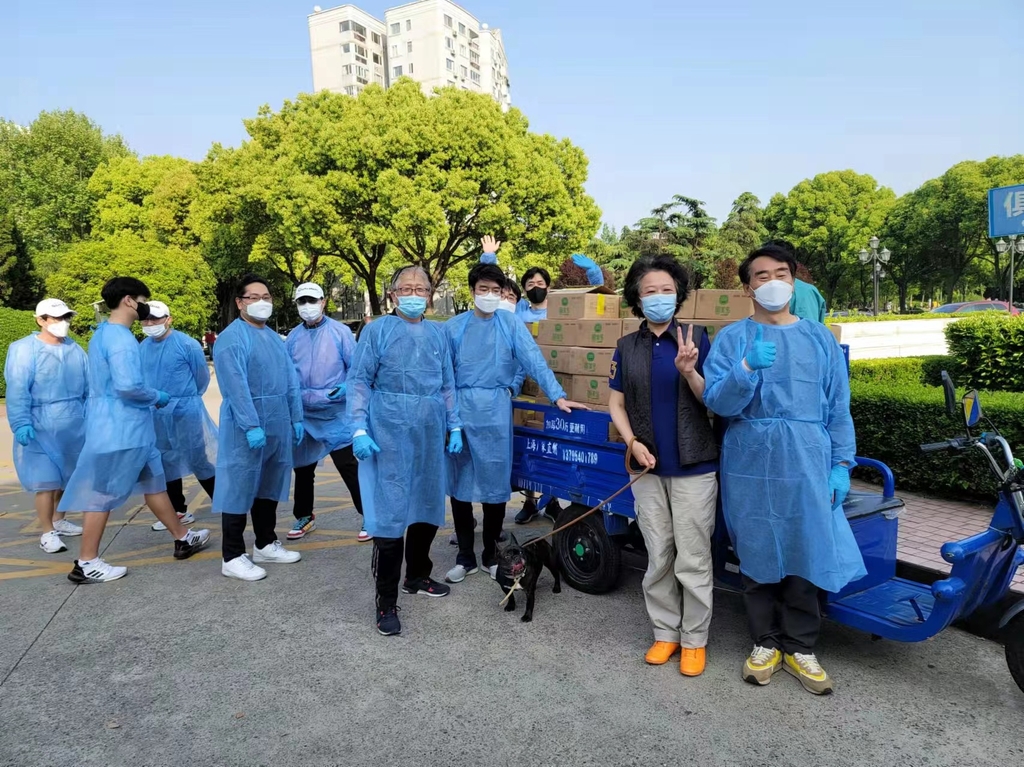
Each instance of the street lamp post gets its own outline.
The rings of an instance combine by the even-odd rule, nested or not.
[[[879,283],[880,277],[884,276],[882,269],[882,265],[888,263],[892,254],[888,249],[884,248],[880,251],[878,250],[879,240],[878,236],[872,236],[869,241],[870,251],[862,249],[857,256],[862,264],[872,263],[874,298],[874,315],[878,317],[879,311]]]
[[[1001,256],[1009,251],[1010,257],[1009,278],[1008,303],[1012,314],[1014,291],[1015,254],[1019,254],[1024,255],[1024,236],[1013,235],[1009,235],[1009,243],[1002,239],[998,240],[995,246],[996,250]]]

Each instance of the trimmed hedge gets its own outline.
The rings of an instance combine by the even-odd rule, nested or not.
[[[941,386],[941,371],[948,371],[955,381],[959,383],[960,371],[959,364],[955,358],[946,356],[930,356],[926,357],[891,358],[860,360],[850,361],[851,382],[856,381],[866,383],[882,384],[888,386],[916,385]]]
[[[851,314],[844,316],[827,315],[825,319],[825,325],[892,321],[949,319],[957,317],[973,315],[965,315],[922,312],[920,313],[896,314],[880,314],[875,316],[868,313],[862,314]]]
[[[961,364],[961,381],[957,381],[958,385],[992,391],[1024,392],[1024,316],[1010,316],[987,311],[948,325],[945,331],[950,352]]]
[[[0,307],[0,353],[6,361],[7,350],[11,343],[28,335],[38,328],[32,311],[17,310],[5,307]],[[6,397],[6,381],[0,372],[0,397]]]
[[[943,389],[905,382],[897,386],[887,382],[870,382],[854,378],[851,382],[851,409],[856,429],[858,454],[884,462],[895,472],[897,489],[916,490],[975,499],[993,500],[996,492],[996,482],[981,452],[969,451],[953,456],[942,453],[923,455],[918,448],[920,444],[940,441],[964,435],[963,422],[946,416]],[[1004,392],[981,394],[983,412],[1016,450],[1024,446],[1024,397]]]

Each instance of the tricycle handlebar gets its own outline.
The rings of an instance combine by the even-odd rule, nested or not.
[[[954,439],[941,442],[924,444],[920,445],[920,450],[924,453],[929,453],[949,450],[962,449],[963,446],[960,439]]]

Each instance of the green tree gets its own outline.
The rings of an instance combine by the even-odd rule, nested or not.
[[[71,111],[43,112],[27,127],[0,120],[0,173],[0,199],[13,214],[31,255],[89,236],[93,215],[93,200],[87,185],[95,169],[105,160],[130,155],[121,136],[105,136],[100,127],[84,115]]]
[[[906,313],[908,306],[908,298],[913,287],[932,283],[940,274],[940,264],[933,252],[931,238],[927,231],[928,221],[927,213],[931,200],[931,187],[926,185],[899,198],[889,213],[880,234],[883,245],[891,251],[891,259],[886,268],[897,288],[901,313]]]
[[[764,223],[771,237],[788,241],[796,247],[798,259],[807,266],[831,307],[842,285],[854,279],[858,263],[856,254],[865,247],[871,236],[878,234],[895,199],[892,189],[879,186],[873,177],[850,170],[828,172],[800,182],[785,196],[775,194],[765,211]]]
[[[744,192],[734,201],[729,215],[719,230],[718,247],[720,257],[741,260],[768,238],[768,232],[763,222],[764,211],[757,196],[749,192]]]
[[[236,151],[216,147],[197,174],[201,192],[192,211],[206,251],[236,266],[260,238],[276,269],[296,284],[317,274],[322,257],[342,259],[369,289],[373,311],[380,311],[381,267],[392,250],[406,262],[422,265],[438,283],[453,265],[479,256],[478,240],[485,234],[495,234],[512,252],[546,258],[561,258],[585,246],[597,229],[600,211],[582,188],[588,173],[584,153],[566,140],[530,133],[525,117],[514,109],[505,114],[488,96],[444,88],[428,99],[414,82],[405,79],[386,91],[371,85],[356,98],[325,92],[301,95],[276,113],[265,107],[245,125],[251,139]]]
[[[79,313],[72,325],[80,332],[87,330],[94,315],[90,306],[102,300],[100,293],[103,283],[115,276],[134,276],[145,282],[152,293],[152,298],[163,301],[171,308],[175,327],[196,338],[206,330],[215,306],[213,274],[197,249],[185,249],[144,240],[135,233],[121,233],[105,238],[72,243],[62,251],[59,267],[46,278],[47,294],[63,300]]]
[[[0,216],[0,305],[11,307],[17,309],[32,309],[40,299],[40,285],[25,243],[11,214]]]

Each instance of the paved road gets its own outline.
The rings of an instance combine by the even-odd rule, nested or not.
[[[837,694],[825,700],[809,696],[790,677],[780,674],[768,688],[752,688],[739,680],[739,664],[749,648],[739,598],[719,592],[711,637],[708,672],[700,679],[681,678],[675,666],[647,667],[641,657],[650,639],[640,591],[640,572],[628,568],[618,592],[597,598],[567,589],[553,596],[545,574],[532,625],[499,609],[500,589],[484,575],[472,576],[444,600],[402,596],[404,634],[396,638],[381,638],[374,629],[370,546],[356,543],[357,517],[332,466],[318,476],[319,529],[300,545],[303,562],[272,568],[266,581],[247,585],[220,577],[216,549],[185,562],[174,562],[166,534],[149,531],[150,514],[133,505],[116,514],[106,534],[104,556],[131,569],[127,577],[112,584],[74,587],[64,577],[78,549],[48,557],[36,547],[30,501],[4,474],[0,497],[0,765],[138,766],[143,765],[458,765],[706,765],[824,767],[835,765],[1024,765],[1024,697],[1009,678],[999,646],[954,629],[921,646],[881,642],[836,625],[826,625],[820,654],[837,681]],[[435,574],[443,573],[455,558],[443,535],[434,546]],[[217,529],[205,498],[192,502],[201,524]],[[289,525],[285,506],[278,528],[282,535]]]

